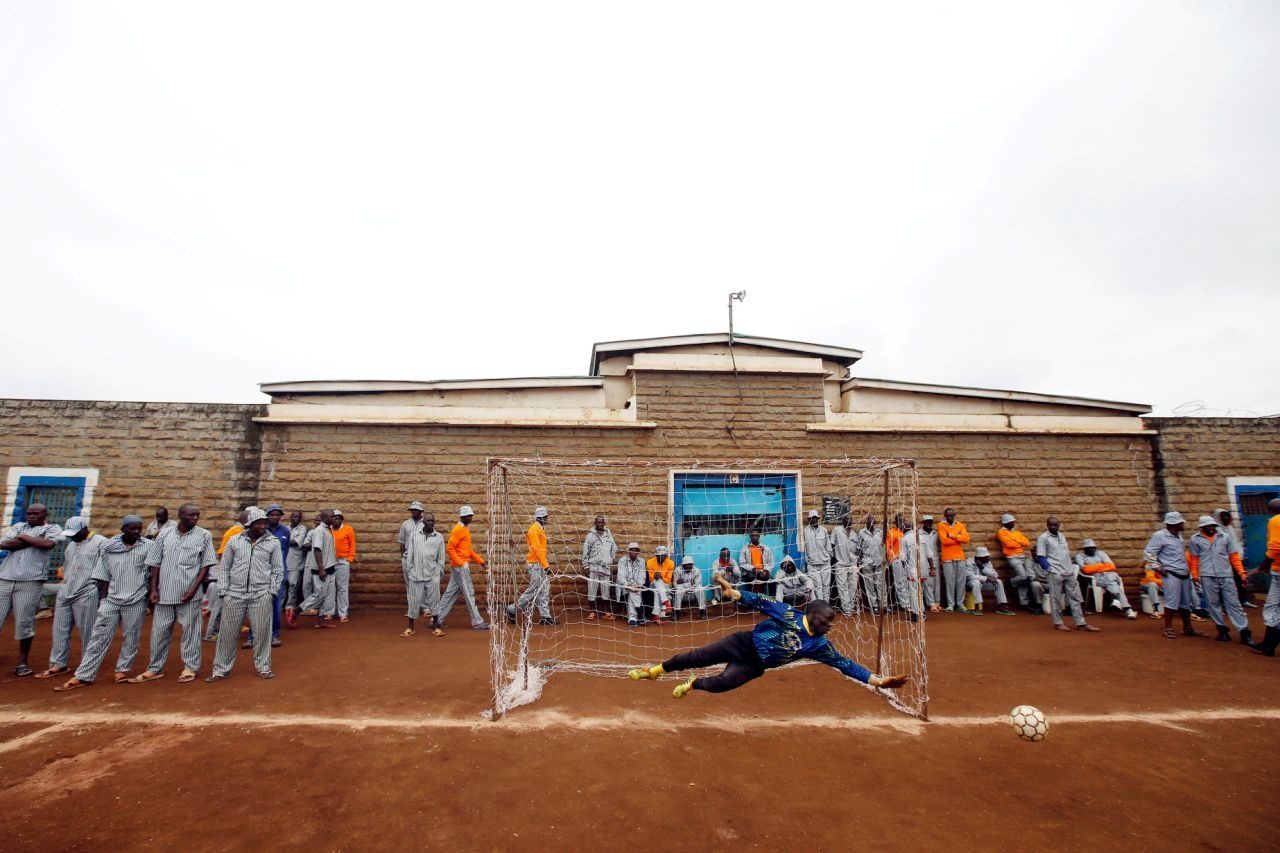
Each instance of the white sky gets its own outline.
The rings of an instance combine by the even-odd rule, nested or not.
[[[939,3],[551,2],[346,3],[0,2],[0,281],[5,299],[0,396],[257,402],[256,382],[299,379],[448,378],[584,374],[593,341],[725,330],[727,292],[746,288],[738,331],[865,349],[857,375],[1145,401],[1164,414],[1192,399],[1216,413],[1280,413],[1280,370],[1275,366],[1280,295],[1280,5],[1270,2]]]

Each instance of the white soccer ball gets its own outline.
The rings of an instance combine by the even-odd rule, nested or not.
[[[1021,705],[1014,708],[1010,713],[1010,722],[1016,734],[1022,739],[1033,742],[1042,741],[1047,736],[1048,724],[1046,717],[1039,709],[1026,705]]]

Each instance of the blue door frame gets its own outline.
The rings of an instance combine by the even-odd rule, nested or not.
[[[748,526],[762,520],[766,527],[761,541],[773,550],[777,561],[787,554],[800,563],[797,545],[798,493],[798,476],[792,473],[712,473],[691,472],[673,474],[674,559],[679,562],[687,552],[701,571],[705,584],[711,584],[711,565],[722,547],[729,547],[735,561],[740,549],[748,540]],[[706,522],[711,532],[686,528],[686,520],[696,517]]]

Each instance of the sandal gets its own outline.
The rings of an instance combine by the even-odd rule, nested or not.
[[[405,638],[415,636],[416,632],[411,628],[407,628],[398,636]]]
[[[1177,639],[1177,634],[1171,629],[1167,628],[1162,630],[1162,637],[1169,639]]]
[[[195,672],[185,668],[177,679],[178,683],[188,683],[194,681],[197,677]]]
[[[84,687],[88,687],[92,686],[92,682],[83,682],[73,677],[62,685],[54,688],[54,692],[64,692]]]
[[[16,677],[26,677],[34,674],[34,670],[27,664],[21,664],[15,668],[14,673]]]
[[[151,681],[160,679],[164,677],[163,672],[159,673],[154,673],[149,670],[145,670],[144,672],[129,679],[128,683],[134,684],[145,683]]]
[[[432,629],[432,635],[436,637],[445,637],[445,632],[438,627]]]
[[[204,679],[205,683],[214,683],[223,680],[227,679],[227,676],[214,674]]]
[[[115,672],[113,675],[113,683],[118,684],[127,683],[130,678],[128,672]]]
[[[1157,620],[1162,619],[1161,615],[1155,612],[1147,614],[1150,619]]]
[[[1182,633],[1186,636],[1195,637],[1204,637],[1208,635],[1203,632],[1198,631],[1193,628],[1188,627],[1183,629]]]
[[[59,674],[65,673],[69,671],[67,667],[52,667],[44,671],[34,675],[35,678],[40,679],[47,679]]]
[[[595,612],[591,612],[585,617],[589,621],[594,621],[598,618]]]

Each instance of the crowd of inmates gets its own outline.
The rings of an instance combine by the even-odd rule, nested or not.
[[[180,629],[180,682],[195,681],[202,667],[202,643],[215,643],[209,683],[229,677],[239,648],[252,649],[257,676],[272,679],[271,650],[282,645],[281,630],[313,617],[315,629],[332,629],[349,620],[349,580],[356,553],[356,534],[337,508],[318,511],[309,526],[295,509],[286,525],[281,504],[246,507],[216,546],[196,504],[181,505],[176,521],[160,506],[148,524],[139,514],[122,518],[118,533],[95,532],[84,516],[50,524],[45,505],[26,506],[25,520],[0,533],[0,628],[12,612],[20,654],[15,676],[67,677],[57,692],[93,685],[116,633],[122,635],[113,680],[139,684],[164,678],[175,629]],[[1098,632],[1085,618],[1083,602],[1088,596],[1134,620],[1138,616],[1113,559],[1091,538],[1073,551],[1058,519],[1051,516],[1033,542],[1006,513],[992,538],[1007,566],[1006,578],[996,570],[989,547],[973,546],[967,526],[947,507],[940,522],[925,514],[918,529],[899,514],[886,529],[870,513],[856,525],[849,513],[829,527],[813,509],[796,536],[798,557],[776,556],[759,529],[747,530],[737,551],[723,547],[707,567],[685,554],[677,566],[665,544],[655,545],[650,556],[633,540],[622,555],[603,515],[584,534],[577,566],[552,568],[548,554],[549,509],[537,507],[525,535],[528,585],[504,614],[510,622],[556,626],[551,606],[552,576],[575,578],[585,585],[586,621],[626,619],[635,628],[731,608],[709,577],[800,607],[814,600],[828,601],[845,613],[900,614],[913,622],[941,612],[984,615],[989,596],[997,614],[1015,616],[1014,602],[1028,614],[1049,615],[1055,630],[1071,632],[1063,617],[1069,613],[1077,631]],[[1180,617],[1181,636],[1204,636],[1192,623],[1212,619],[1220,641],[1230,641],[1233,627],[1242,643],[1272,657],[1280,643],[1280,584],[1272,582],[1263,607],[1264,637],[1255,643],[1245,610],[1255,608],[1230,513],[1220,509],[1200,518],[1190,538],[1182,515],[1170,511],[1143,551],[1139,599],[1151,618],[1163,621],[1162,636],[1175,640],[1174,618]],[[462,598],[473,630],[490,629],[477,604],[470,566],[486,564],[470,538],[474,510],[462,505],[446,539],[421,502],[414,501],[397,534],[407,601],[405,637],[413,637],[421,618],[434,636],[444,636],[448,616]],[[28,662],[42,599],[53,596],[51,650],[47,668],[37,673]],[[1280,572],[1280,499],[1268,503],[1267,551],[1256,572]],[[146,615],[153,619],[145,668],[134,672]],[[49,556],[58,543],[67,544],[57,583],[48,582]],[[73,630],[80,636],[80,658],[74,672],[69,667]]]

